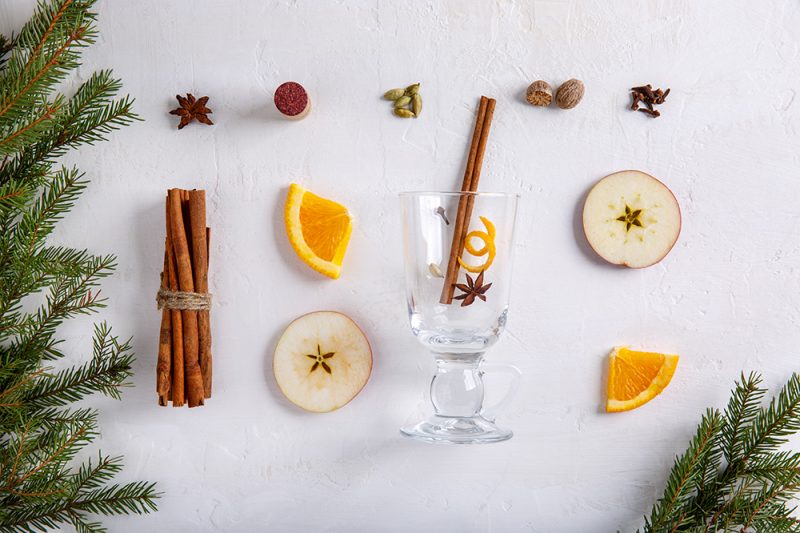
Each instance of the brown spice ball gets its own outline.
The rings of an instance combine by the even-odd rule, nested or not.
[[[549,106],[552,101],[552,88],[547,82],[540,80],[534,82],[527,88],[526,98],[529,103],[535,106]]]
[[[556,104],[562,109],[571,109],[577,106],[580,102],[584,95],[585,89],[583,82],[576,79],[570,79],[562,84],[558,89],[556,95]]]

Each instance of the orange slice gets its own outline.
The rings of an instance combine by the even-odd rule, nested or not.
[[[287,234],[290,242],[300,259],[313,269],[322,274],[334,279],[339,278],[342,263],[352,230],[352,218],[345,207],[335,202],[318,196],[295,184],[291,184],[286,201],[284,217]]]
[[[606,412],[616,412],[632,410],[650,401],[662,392],[670,382],[674,374],[678,362],[679,356],[650,352],[634,351],[624,347],[617,347],[611,352],[609,362],[608,395],[606,407]]]

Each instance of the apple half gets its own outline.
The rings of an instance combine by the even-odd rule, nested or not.
[[[627,170],[608,175],[595,184],[587,196],[583,211],[583,228],[589,244],[599,256],[610,263],[635,268],[643,268],[656,264],[668,254],[678,239],[681,228],[681,212],[674,194],[659,180],[641,171]]]
[[[319,311],[300,316],[289,325],[280,338],[275,349],[273,361],[273,373],[282,393],[293,403],[306,410],[314,412],[330,412],[347,404],[363,389],[371,373],[372,365],[372,352],[367,338],[355,322],[342,313],[331,311]]]

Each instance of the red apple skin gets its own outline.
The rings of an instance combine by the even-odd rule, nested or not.
[[[307,412],[316,413],[328,413],[342,408],[346,406],[362,392],[371,377],[371,372],[373,368],[374,357],[372,348],[368,337],[364,331],[354,320],[344,313],[333,310],[320,310],[306,313],[294,319],[284,330],[285,331],[295,322],[309,315],[320,313],[333,313],[342,316],[351,322],[362,334],[367,343],[370,355],[369,366],[369,372],[365,381],[361,388],[354,394],[352,398],[340,406],[326,411],[311,411],[295,403],[285,394],[283,394],[285,398],[293,404]],[[274,364],[274,351],[273,353],[273,376],[280,391],[282,391],[281,385],[277,382]]]
[[[615,263],[607,259],[595,248],[594,248],[586,235],[586,229],[585,224],[582,220],[582,225],[584,229],[584,236],[590,247],[597,255],[610,264],[618,266],[623,266],[632,269],[638,269],[647,268],[656,264],[663,260],[671,251],[674,247],[678,240],[682,229],[682,212],[676,197],[671,189],[665,185],[662,181],[648,173],[634,169],[628,169],[612,173],[599,180],[595,184],[586,195],[584,202],[584,211],[586,206],[586,201],[596,186],[607,177],[624,172],[638,172],[646,175],[662,185],[672,196],[678,206],[679,225],[677,234],[672,244],[660,258],[646,265],[632,267],[626,263]]]

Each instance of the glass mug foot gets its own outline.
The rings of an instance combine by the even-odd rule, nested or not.
[[[498,427],[496,424],[480,416],[461,418],[442,417],[434,415],[427,420],[418,423],[412,426],[407,426],[400,429],[403,435],[414,439],[432,443],[455,444],[477,444],[501,442],[509,439],[514,435],[511,430]]]

